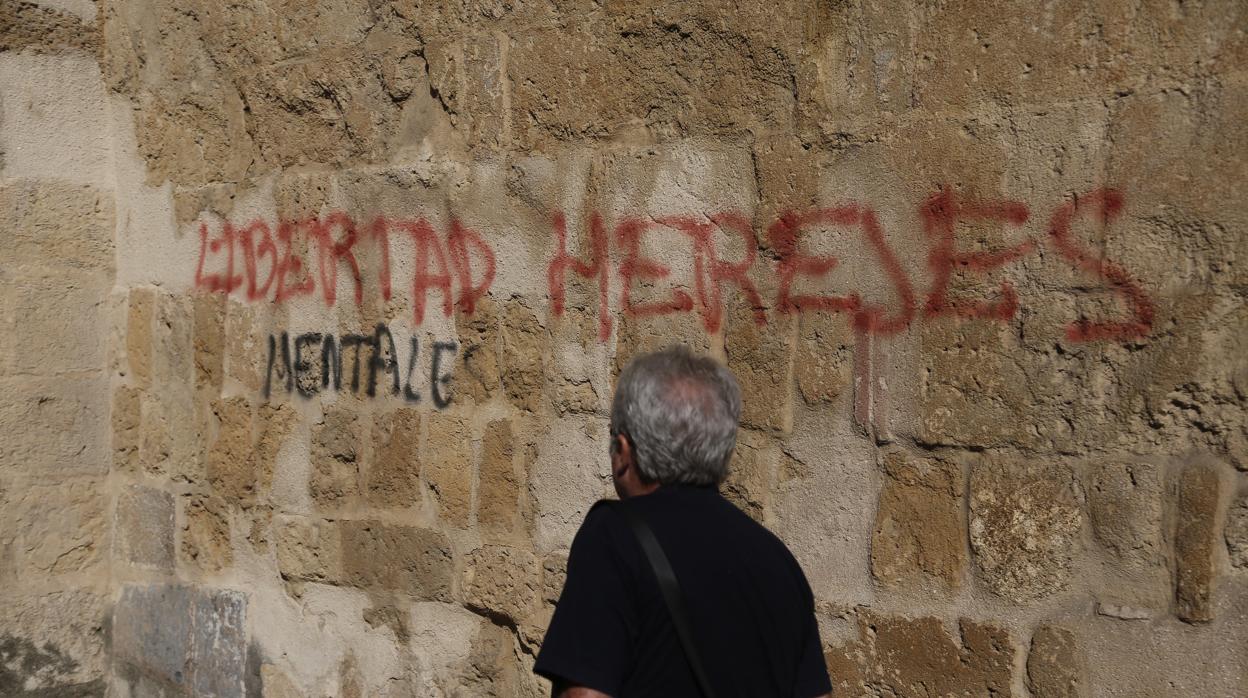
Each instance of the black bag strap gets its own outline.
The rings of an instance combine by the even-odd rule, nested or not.
[[[601,503],[611,503],[613,509],[621,514],[629,524],[657,579],[659,587],[696,682],[705,698],[714,698],[714,693],[694,643],[692,631],[678,579],[666,555],[650,527],[641,515],[632,508],[613,500],[605,500]]]

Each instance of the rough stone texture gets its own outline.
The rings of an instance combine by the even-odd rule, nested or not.
[[[1088,695],[1086,688],[1087,684],[1083,677],[1083,659],[1078,649],[1076,640],[1072,632],[1061,627],[1045,625],[1037,629],[1033,635],[1027,659],[1027,686],[1034,698],[1077,698]]]
[[[334,582],[342,579],[343,561],[342,542],[339,524],[323,520],[311,520],[301,517],[293,517],[276,523],[275,543],[278,566],[283,578],[296,580]]]
[[[1154,466],[1141,463],[1106,463],[1095,466],[1087,489],[1089,515],[1095,539],[1116,557],[1127,563],[1146,564],[1155,562],[1162,553],[1162,520],[1161,481]]]
[[[1218,505],[1220,481],[1217,470],[1209,465],[1188,465],[1180,474],[1178,484],[1178,497],[1174,538],[1176,616],[1188,622],[1206,622],[1212,620],[1214,607],[1212,597],[1215,581]]]
[[[680,342],[723,361],[740,374],[747,422],[724,494],[785,539],[811,579],[838,685],[848,695],[1002,695],[1067,691],[1070,646],[1096,670],[1074,675],[1087,695],[1238,695],[1246,693],[1243,479],[1211,486],[1190,464],[1223,461],[1248,470],[1248,209],[1239,190],[1248,178],[1248,46],[1245,3],[783,3],[217,2],[210,0],[7,0],[0,11],[0,467],[0,694],[546,696],[529,671],[563,579],[567,548],[589,504],[610,492],[605,434],[613,376],[636,353]],[[270,336],[369,336],[384,321],[395,338],[399,371],[412,396],[323,391],[320,352],[295,391],[263,394]],[[193,605],[169,629],[217,620],[229,659],[160,663],[162,648],[105,650],[109,607],[177,605],[133,594],[176,575],[189,597],[247,596],[246,624],[230,603]],[[801,250],[837,259],[800,268],[792,293],[838,295],[904,315],[900,270],[915,296],[909,327],[861,337],[863,313],[779,309],[781,246],[768,231],[784,216],[846,204],[879,217],[880,237],[864,226],[816,223],[802,230]],[[991,302],[1016,292],[1018,308],[999,317],[957,317],[932,304],[940,262],[925,201],[953,202],[956,259],[948,299]],[[643,247],[670,276],[630,280],[634,304],[690,294],[691,312],[633,315],[624,304],[624,221],[656,222]],[[731,210],[752,228],[714,231],[710,252],[727,265],[755,253],[748,275],[768,313],[760,328],[738,280],[729,279],[669,217],[709,220]],[[566,270],[566,307],[554,312],[549,274],[561,214],[571,255],[590,262],[596,213],[606,237],[605,277]],[[423,322],[415,320],[415,253],[406,223],[431,225],[451,289],[429,288]],[[452,405],[434,406],[428,381],[434,342],[455,342],[455,360],[441,363]],[[1069,330],[1100,320],[1131,320],[1135,311],[1152,326],[1084,341]],[[1027,207],[1022,226],[978,215],[970,203],[1012,200]],[[1072,254],[1055,235],[1058,211],[1077,201]],[[492,272],[482,251],[452,244],[455,230],[477,232],[493,252]],[[1122,207],[1097,212],[1092,189],[1108,184],[1122,191]],[[211,288],[229,263],[240,286],[227,295]],[[722,326],[706,330],[714,297],[723,302]],[[1016,260],[999,254],[1030,240],[1036,247]],[[464,291],[494,274],[474,306]],[[336,275],[336,302],[322,291]]]
[[[119,497],[116,509],[113,540],[115,558],[128,562],[172,571],[174,564],[175,507],[173,495],[161,490],[139,486],[130,486],[125,489]]]
[[[871,542],[871,568],[873,576],[882,586],[929,590],[955,590],[961,587],[968,563],[965,542],[961,533],[964,529],[962,472],[956,464],[942,460],[916,460],[899,453],[885,455],[884,467],[887,477],[880,495]]]
[[[191,495],[184,499],[181,519],[180,560],[193,568],[206,572],[217,572],[230,566],[233,559],[229,505],[222,498],[212,495]]]
[[[502,420],[487,423],[483,436],[478,497],[478,524],[485,535],[500,538],[513,538],[517,535],[526,533],[524,523],[521,518],[520,499],[523,489],[523,480],[519,475],[514,461],[515,437],[510,421]]]
[[[835,694],[860,695],[887,695],[902,698],[954,695],[1010,695],[1012,668],[1016,651],[1005,629],[964,619],[959,621],[958,631],[952,638],[940,620],[935,618],[910,618],[882,616],[868,609],[860,609],[855,615],[856,639],[825,649],[825,655]]]
[[[326,408],[323,422],[313,426],[311,460],[313,471],[309,485],[312,499],[322,507],[342,506],[346,501],[358,494],[362,441],[362,427],[358,413],[349,405],[345,406],[334,405]]]
[[[1072,573],[1072,558],[1084,517],[1076,499],[1075,482],[1070,467],[1059,464],[1030,463],[1006,458],[987,458],[973,465],[971,472],[969,533],[974,560],[984,583],[996,594],[1009,599],[1023,601],[1048,596],[1067,587]]]
[[[245,632],[247,600],[243,593],[164,584],[150,586],[126,585],[113,612],[112,639],[114,655],[159,682],[168,690],[199,695],[243,695],[243,682],[246,675],[247,647]]]
[[[527,617],[538,600],[541,587],[541,568],[538,558],[530,552],[507,546],[490,545],[471,552],[466,560],[462,583],[465,601],[469,607],[491,614],[505,617],[514,623]]]
[[[743,303],[737,303],[728,317],[724,342],[728,368],[737,376],[743,394],[742,423],[759,429],[773,429],[786,432],[792,429],[793,376],[796,321],[776,317],[766,328],[755,324],[753,309]]]
[[[1230,561],[1233,567],[1243,570],[1248,568],[1248,494],[1244,494],[1229,508],[1225,526],[1225,535]]]
[[[421,462],[419,458],[420,428],[421,422],[419,413],[412,409],[403,408],[375,418],[372,439],[374,451],[367,477],[366,496],[369,501],[379,506],[400,507],[413,507],[420,501],[420,480]]]
[[[473,447],[469,427],[460,416],[441,413],[434,413],[429,416],[427,441],[424,452],[429,459],[423,470],[425,480],[433,490],[438,503],[440,519],[457,528],[466,528],[469,522],[473,481]]]
[[[449,596],[453,575],[453,567],[449,542],[443,534],[435,530],[404,526],[395,526],[376,521],[344,521],[340,524],[342,553],[345,582],[353,586],[399,591],[421,600],[444,600]]]

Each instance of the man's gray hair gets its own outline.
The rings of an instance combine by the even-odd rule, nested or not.
[[[740,391],[736,380],[728,369],[710,358],[695,355],[685,348],[677,346],[634,358],[620,373],[612,406],[610,424],[613,446],[617,435],[624,434],[633,447],[639,472],[643,480],[671,484],[716,485],[725,479],[735,443],[741,409]]]

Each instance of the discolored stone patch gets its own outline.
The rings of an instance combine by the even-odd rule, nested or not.
[[[1177,520],[1174,533],[1175,577],[1175,611],[1180,619],[1192,623],[1207,622],[1213,619],[1212,595],[1215,578],[1215,560],[1216,520],[1220,485],[1217,471],[1209,465],[1188,465],[1180,474],[1178,484]]]
[[[871,542],[871,571],[876,580],[885,587],[955,590],[961,587],[968,561],[963,533],[965,525],[961,469],[954,463],[937,459],[912,459],[898,452],[885,455],[885,483],[880,495]]]
[[[951,637],[939,619],[929,617],[913,618],[885,616],[864,608],[856,612],[857,639],[827,648],[825,656],[835,695],[886,695],[898,698],[928,698],[932,696],[971,696],[1010,695],[1015,648],[1006,629],[962,618],[958,624],[958,632]]]
[[[537,557],[529,551],[507,546],[487,545],[470,553],[466,561],[462,581],[464,597],[468,606],[495,615],[505,617],[514,623],[527,617],[537,603],[541,589],[541,568]]]
[[[1072,571],[1072,559],[1083,520],[1082,510],[1078,504],[1073,473],[1068,465],[992,457],[987,457],[973,465],[971,473],[969,534],[974,560],[981,579],[994,594],[1015,601],[1027,601],[1051,595],[1068,587]]]
[[[1033,698],[1077,698],[1088,695],[1088,683],[1084,677],[1083,658],[1079,651],[1074,634],[1069,630],[1055,626],[1045,625],[1037,629],[1033,635],[1027,659],[1027,686]]]
[[[454,571],[449,540],[441,532],[431,529],[387,524],[377,521],[341,521],[342,558],[345,583],[353,586],[398,591],[423,600],[448,600]]]

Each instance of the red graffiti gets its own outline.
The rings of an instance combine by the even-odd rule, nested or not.
[[[1038,251],[1041,242],[1034,238],[988,251],[969,251],[956,245],[956,231],[962,223],[985,223],[1020,229],[1031,217],[1027,205],[1017,201],[965,201],[946,188],[923,202],[918,211],[928,248],[926,263],[932,278],[922,303],[872,208],[858,203],[782,214],[766,228],[765,238],[775,261],[760,260],[754,227],[746,216],[732,211],[695,216],[623,217],[610,233],[600,214],[590,213],[580,256],[570,253],[566,217],[559,211],[550,218],[555,251],[545,270],[553,315],[565,313],[569,274],[597,284],[599,340],[610,338],[611,252],[615,249],[620,312],[643,317],[697,312],[708,334],[721,329],[726,295],[734,292],[748,304],[757,325],[768,323],[766,305],[755,281],[762,274],[773,274],[775,313],[847,313],[858,336],[888,336],[904,331],[916,321],[952,316],[958,319],[1006,322],[1017,316],[1019,293],[1009,281],[997,282],[996,297],[985,301],[951,296],[950,285],[955,274],[987,275]],[[494,283],[499,263],[492,247],[476,230],[453,218],[441,235],[426,219],[394,220],[379,216],[362,226],[342,211],[320,218],[271,224],[258,219],[240,227],[226,221],[214,239],[207,223],[201,224],[195,285],[203,290],[280,303],[316,292],[328,307],[337,302],[341,271],[348,279],[356,305],[362,304],[366,292],[362,259],[377,260],[377,286],[384,301],[392,298],[391,243],[400,240],[410,241],[414,322],[423,323],[430,293],[436,293],[444,317],[456,309],[470,316]],[[1119,265],[1082,247],[1070,229],[1077,218],[1090,218],[1108,226],[1120,216],[1125,200],[1117,190],[1097,189],[1058,206],[1050,219],[1047,240],[1067,264],[1102,281],[1125,302],[1130,318],[1114,321],[1073,320],[1066,330],[1067,339],[1078,342],[1132,339],[1151,332],[1155,306],[1141,285]],[[894,299],[890,304],[867,303],[859,292],[826,293],[797,292],[796,283],[828,285],[827,276],[842,263],[837,257],[804,252],[803,238],[829,228],[842,228],[856,234],[871,254]],[[645,240],[675,234],[688,240],[694,293],[676,287],[644,302],[634,297],[639,289],[671,277],[671,263],[643,252]],[[737,260],[720,257],[718,235],[741,240],[744,251]]]

